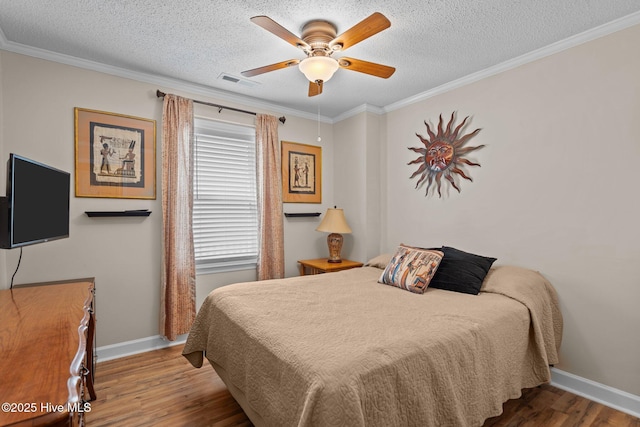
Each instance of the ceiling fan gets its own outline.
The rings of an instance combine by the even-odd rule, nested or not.
[[[322,93],[323,84],[330,79],[338,68],[356,71],[383,78],[388,78],[395,72],[395,68],[388,66],[362,60],[347,57],[335,58],[331,56],[334,52],[342,51],[390,27],[390,21],[379,12],[375,12],[337,37],[336,27],[328,21],[320,20],[313,20],[303,26],[301,38],[295,35],[267,16],[252,16],[251,21],[296,47],[304,51],[307,57],[301,60],[293,59],[241,72],[244,77],[251,77],[261,74],[297,65],[310,82],[308,96],[314,96]]]

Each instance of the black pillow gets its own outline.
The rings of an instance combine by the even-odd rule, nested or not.
[[[428,287],[470,294],[477,295],[479,292],[485,277],[496,258],[486,257],[469,253],[450,247],[443,246],[440,250],[445,254],[434,276]]]

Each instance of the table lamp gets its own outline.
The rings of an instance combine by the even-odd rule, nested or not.
[[[343,242],[343,237],[341,233],[347,234],[353,232],[346,221],[343,210],[335,207],[333,208],[329,208],[316,230],[322,232],[329,232],[327,239],[328,246],[330,255],[328,261],[330,263],[338,263],[342,262],[340,255]]]

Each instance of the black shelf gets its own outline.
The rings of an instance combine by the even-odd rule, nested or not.
[[[85,214],[89,217],[146,217],[150,215],[152,211],[146,210],[127,210],[123,211],[85,211]]]
[[[321,215],[321,213],[319,212],[312,212],[310,213],[284,213],[285,217],[316,217]]]

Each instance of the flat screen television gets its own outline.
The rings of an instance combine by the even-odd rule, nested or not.
[[[12,153],[9,158],[7,170],[7,190],[6,197],[2,198],[0,232],[0,247],[8,249],[50,241],[69,237],[70,174],[38,162]]]

